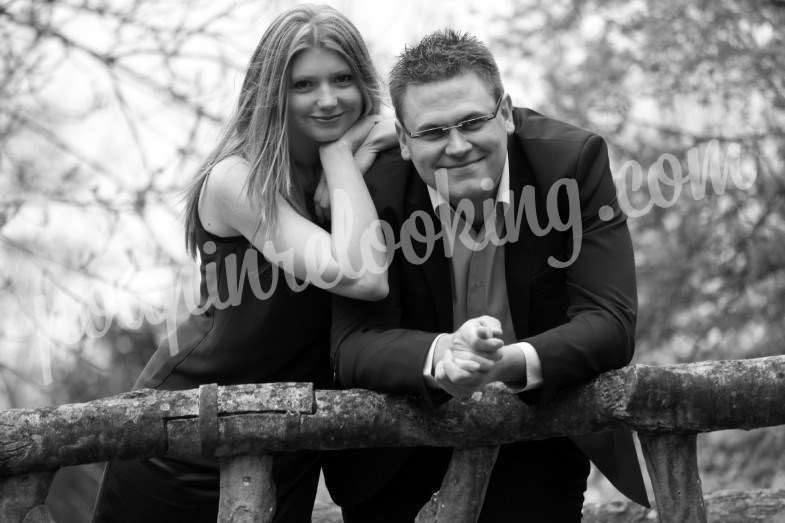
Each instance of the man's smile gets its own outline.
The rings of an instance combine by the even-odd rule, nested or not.
[[[461,162],[457,162],[453,164],[447,165],[441,165],[436,168],[441,170],[441,168],[449,170],[455,170],[471,166],[476,164],[485,159],[485,155],[480,157],[473,160]]]

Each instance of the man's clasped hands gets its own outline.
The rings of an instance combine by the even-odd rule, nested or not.
[[[525,386],[526,366],[523,351],[514,344],[504,345],[502,325],[498,319],[486,315],[467,320],[455,332],[441,335],[437,340],[434,348],[431,373],[437,385],[451,395],[461,397],[469,396],[491,382],[500,381],[514,387]]]

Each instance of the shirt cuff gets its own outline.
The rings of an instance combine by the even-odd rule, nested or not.
[[[447,335],[445,332],[437,336],[432,343],[427,354],[427,355],[423,369],[423,377],[428,387],[440,389],[441,388],[435,379],[433,372],[433,360],[435,349],[441,337]]]
[[[520,349],[523,353],[526,364],[526,386],[517,390],[512,390],[515,392],[523,392],[541,387],[543,382],[541,362],[537,353],[533,346],[527,342],[519,342],[512,345]]]
[[[524,392],[528,390],[536,389],[542,386],[542,365],[540,362],[540,358],[530,343],[523,341],[519,343],[511,343],[510,346],[519,349],[523,354],[523,359],[526,363],[526,385],[523,387],[516,387],[515,385],[508,383],[505,384],[510,391],[516,394],[520,392]]]

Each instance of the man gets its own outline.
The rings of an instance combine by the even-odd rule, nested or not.
[[[447,30],[434,33],[403,53],[391,73],[390,90],[396,112],[400,154],[383,154],[365,177],[381,218],[391,226],[398,246],[389,270],[390,295],[373,305],[336,297],[333,318],[333,367],[340,385],[419,395],[437,404],[446,394],[464,396],[492,381],[504,381],[530,403],[549,400],[560,390],[585,381],[602,372],[628,364],[632,355],[636,307],[634,261],[626,219],[618,207],[604,143],[598,136],[527,110],[514,108],[503,89],[496,64],[486,47],[473,37]],[[505,445],[501,449],[489,483],[480,521],[579,521],[589,467],[586,452],[628,497],[647,503],[630,433],[618,431],[578,439],[558,438]],[[439,486],[450,457],[450,449],[417,448],[353,450],[325,468],[329,487],[347,522],[410,521]]]

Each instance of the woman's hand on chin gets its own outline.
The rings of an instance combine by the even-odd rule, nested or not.
[[[369,115],[361,118],[356,122],[338,139],[332,142],[327,143],[320,145],[320,151],[323,152],[327,150],[338,148],[348,148],[353,155],[364,142],[380,117],[377,115]]]
[[[360,119],[340,140],[331,143],[338,147],[344,147],[351,148],[354,153],[354,162],[361,174],[365,174],[375,160],[379,152],[397,145],[397,140],[394,119],[390,117],[378,115],[372,115]],[[323,170],[314,195],[314,202],[317,219],[322,223],[330,220],[330,199],[329,190]],[[353,143],[365,132],[362,142],[353,150]],[[347,138],[343,145],[336,143]],[[369,122],[373,123],[369,128]],[[321,147],[330,145],[326,144]]]
[[[397,140],[394,119],[390,118],[381,118],[376,123],[366,137],[366,138],[354,154],[355,162],[360,172],[364,174],[371,167],[379,152],[383,151],[397,145]]]

